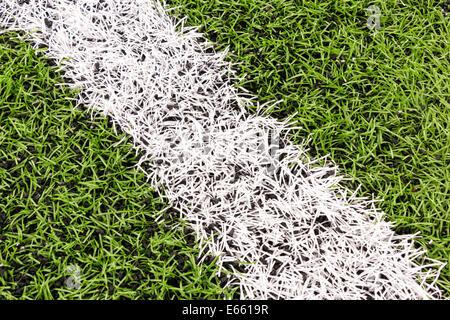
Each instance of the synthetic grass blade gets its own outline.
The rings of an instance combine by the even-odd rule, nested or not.
[[[413,235],[396,235],[372,201],[357,198],[339,184],[341,180],[336,167],[322,166],[305,154],[305,146],[294,145],[286,138],[290,125],[260,114],[250,115],[246,108],[263,109],[258,105],[253,105],[251,96],[234,88],[230,64],[223,60],[225,52],[216,53],[210,44],[203,42],[197,28],[188,27],[170,18],[160,3],[151,1],[76,1],[57,0],[50,3],[46,1],[0,1],[0,9],[3,14],[0,24],[12,30],[40,31],[29,34],[37,46],[48,46],[48,56],[60,62],[66,77],[72,81],[71,86],[82,89],[78,102],[111,117],[114,123],[133,138],[135,147],[145,153],[138,166],[145,171],[153,186],[163,189],[168,202],[178,208],[203,242],[201,248],[218,256],[217,264],[233,269],[241,288],[241,298],[362,299],[404,299],[441,297],[434,283],[438,275],[430,266],[443,266],[440,262],[429,259],[418,260],[424,252],[413,248]]]

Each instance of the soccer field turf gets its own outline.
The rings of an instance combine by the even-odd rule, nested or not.
[[[339,2],[288,1],[168,1],[170,6],[181,6],[170,13],[180,17],[187,16],[187,25],[200,25],[207,38],[217,42],[216,50],[231,47],[227,59],[241,65],[235,67],[244,78],[239,85],[256,94],[260,102],[282,100],[278,109],[271,111],[273,117],[283,118],[297,112],[294,118],[295,124],[301,126],[293,139],[298,142],[311,135],[310,154],[316,156],[328,155],[352,179],[344,183],[354,191],[361,184],[358,195],[385,199],[377,204],[397,226],[397,233],[422,233],[416,244],[426,248],[428,257],[449,263],[449,148],[450,144],[448,78],[448,30],[445,6],[420,5],[407,1],[404,6],[391,1],[380,4],[381,28],[371,31],[367,26],[366,6],[358,2]],[[10,299],[15,297],[32,298],[212,298],[231,297],[234,290],[223,290],[215,273],[214,263],[197,265],[195,260],[199,253],[193,235],[186,237],[182,228],[174,228],[176,221],[165,216],[165,225],[155,224],[155,213],[166,207],[165,203],[145,187],[145,176],[129,166],[137,163],[130,144],[117,144],[125,135],[116,135],[106,119],[91,120],[84,110],[75,110],[67,97],[75,98],[75,93],[57,85],[60,79],[44,59],[36,56],[28,45],[14,39],[14,34],[3,34],[0,39],[1,129],[1,235],[0,297]],[[68,288],[63,283],[70,265],[78,266],[83,283],[79,290]],[[437,283],[447,297],[450,290],[450,268],[445,266]]]

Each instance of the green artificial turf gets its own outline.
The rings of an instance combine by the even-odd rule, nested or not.
[[[176,216],[148,185],[144,173],[132,167],[138,162],[130,141],[117,144],[125,135],[115,135],[107,118],[97,115],[91,122],[90,113],[83,109],[74,109],[73,103],[76,93],[61,84],[62,80],[56,69],[42,54],[41,50],[36,52],[13,33],[0,34],[0,299],[208,299],[237,298],[237,288],[223,289],[219,278],[215,274],[217,269],[211,256],[204,265],[196,263],[199,253],[197,241],[191,231]],[[160,224],[156,224],[157,212],[167,208]]]
[[[292,123],[304,128],[296,132],[298,140],[311,136],[311,155],[329,155],[352,180],[344,183],[351,191],[361,185],[357,195],[385,200],[377,205],[387,214],[388,219],[397,223],[396,232],[401,233],[422,233],[417,245],[426,248],[428,257],[450,263],[450,215],[449,204],[450,182],[450,100],[448,80],[449,72],[449,2],[423,1],[366,1],[220,0],[211,1],[195,0],[167,0],[172,14],[180,18],[187,16],[186,25],[200,25],[207,39],[216,42],[217,51],[229,46],[228,60],[239,64],[234,68],[243,79],[239,84],[257,96],[260,102],[283,100],[272,116],[283,118],[297,112]],[[371,4],[380,8],[381,25],[377,30],[366,26],[370,15],[365,11]],[[450,297],[450,265],[446,264],[437,283],[444,292],[446,297]]]
[[[414,233],[420,231],[423,237],[416,243],[427,249],[427,256],[450,263],[449,197],[450,149],[448,67],[449,60],[448,3],[439,5],[433,1],[322,1],[226,0],[220,1],[168,0],[169,6],[180,6],[171,13],[180,17],[188,16],[188,25],[201,25],[206,37],[217,42],[217,50],[230,46],[229,60],[240,64],[235,68],[245,79],[239,84],[257,95],[259,101],[282,100],[273,116],[283,118],[297,111],[294,122],[304,128],[296,132],[299,140],[311,134],[310,153],[322,156],[328,154],[352,180],[345,183],[352,191],[361,184],[358,195],[385,199],[377,205],[398,225],[397,232]],[[57,85],[62,79],[44,59],[36,56],[28,45],[9,39],[11,34],[0,38],[0,299],[77,298],[211,298],[232,297],[232,291],[222,291],[214,274],[214,264],[196,266],[195,259],[198,254],[194,238],[174,228],[169,216],[161,227],[154,223],[155,213],[166,206],[146,184],[143,174],[129,167],[138,162],[129,142],[110,147],[124,136],[116,136],[107,121],[100,117],[91,122],[84,110],[73,110],[73,105],[65,97],[74,97],[76,93]],[[368,30],[366,23],[369,16],[364,10],[370,5],[378,5],[381,15],[381,27],[377,30]],[[68,269],[72,264],[80,268],[81,286],[77,291],[63,284],[70,276]],[[446,265],[437,284],[450,297],[450,266]]]

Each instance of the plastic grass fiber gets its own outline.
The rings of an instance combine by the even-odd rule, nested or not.
[[[48,46],[47,56],[59,62],[70,87],[82,89],[77,102],[112,118],[114,124],[133,138],[135,149],[145,152],[138,166],[147,174],[148,180],[194,229],[202,243],[202,250],[218,256],[217,264],[231,267],[235,277],[229,280],[239,282],[242,299],[415,299],[440,298],[441,293],[434,284],[438,276],[435,266],[443,267],[443,263],[422,257],[424,251],[414,248],[413,241],[416,235],[396,235],[392,230],[392,223],[384,221],[384,214],[375,207],[374,201],[358,198],[339,184],[342,179],[334,165],[320,165],[306,154],[308,141],[296,146],[289,139],[290,125],[259,113],[251,114],[246,110],[254,104],[252,95],[234,87],[233,65],[224,61],[225,52],[216,52],[195,27],[187,27],[169,16],[163,4],[156,1],[95,0],[15,1],[0,0],[0,25],[8,29],[29,31],[28,39],[33,41],[36,47]],[[255,105],[261,111],[263,106]]]

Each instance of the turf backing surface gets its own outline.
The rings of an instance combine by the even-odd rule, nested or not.
[[[0,299],[213,299],[232,298],[236,290],[223,289],[220,284],[227,278],[219,279],[215,274],[217,270],[211,257],[205,264],[197,264],[199,253],[195,237],[148,185],[143,173],[132,167],[138,161],[133,151],[131,142],[119,143],[125,134],[116,135],[107,119],[97,115],[92,121],[85,109],[74,109],[72,101],[76,94],[65,87],[56,67],[27,44],[17,38],[14,33],[0,34]],[[162,217],[156,214],[162,209],[167,209]]]
[[[341,171],[354,179],[345,185],[353,191],[361,184],[358,195],[385,199],[378,205],[397,226],[397,233],[422,233],[416,244],[427,249],[427,257],[450,263],[450,212],[449,208],[450,170],[450,124],[448,74],[449,57],[448,2],[424,1],[387,1],[374,3],[365,1],[218,0],[214,1],[188,0],[168,0],[167,5],[173,9],[172,14],[180,18],[187,16],[186,25],[201,25],[207,39],[217,42],[217,50],[230,47],[229,60],[240,64],[235,68],[244,79],[238,84],[258,96],[258,101],[282,100],[273,116],[283,118],[296,112],[293,124],[303,126],[297,133],[300,140],[309,135],[312,139],[310,154],[323,156],[327,154],[341,167]],[[371,29],[367,27],[369,5],[377,5],[380,10],[381,25],[379,29]],[[438,285],[450,297],[450,264],[442,270]]]

